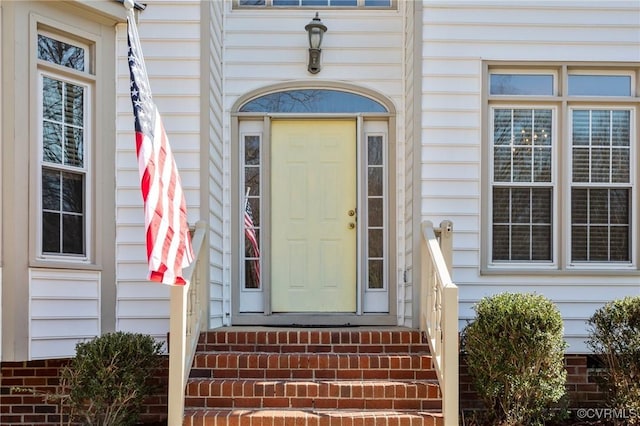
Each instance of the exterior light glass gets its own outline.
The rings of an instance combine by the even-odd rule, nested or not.
[[[321,69],[321,48],[323,36],[327,29],[327,28],[322,22],[317,12],[315,16],[305,27],[306,32],[307,30],[309,41],[309,54],[308,71],[313,74],[318,73]]]

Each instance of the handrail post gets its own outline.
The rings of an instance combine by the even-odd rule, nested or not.
[[[183,423],[184,404],[184,396],[181,390],[184,386],[183,378],[185,374],[185,369],[184,360],[186,356],[186,348],[185,344],[186,336],[187,320],[186,315],[188,295],[188,283],[184,286],[173,286],[170,290],[170,310],[171,314],[170,321],[169,348],[169,371],[173,373],[169,375],[168,392],[168,425],[180,425]]]
[[[438,232],[440,247],[450,275],[452,276],[452,272],[453,236],[453,223],[448,220],[443,220],[440,224]]]

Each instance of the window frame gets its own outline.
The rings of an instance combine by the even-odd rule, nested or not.
[[[486,195],[482,199],[483,207],[482,232],[481,273],[555,273],[562,272],[579,273],[616,270],[622,272],[636,273],[638,269],[638,244],[639,232],[637,208],[638,198],[636,187],[640,178],[637,163],[638,149],[636,145],[640,142],[636,123],[640,113],[637,94],[640,69],[637,64],[555,63],[485,61],[483,65],[484,85],[482,89],[483,103],[482,122],[483,130],[483,186]],[[554,137],[552,148],[552,180],[553,184],[552,237],[553,263],[539,263],[535,261],[493,261],[493,133],[494,109],[507,107],[529,109],[552,108],[552,122]],[[587,109],[630,110],[630,183],[631,195],[629,224],[630,262],[602,261],[573,262],[571,250],[571,190],[573,186],[572,175],[572,113],[573,109]],[[554,74],[554,95],[496,95],[490,93],[491,74]],[[568,75],[631,75],[631,96],[601,96],[569,95]]]
[[[33,161],[38,166],[34,174],[35,209],[34,216],[35,222],[34,261],[49,264],[92,265],[96,262],[94,243],[94,214],[95,170],[93,146],[95,142],[94,133],[94,109],[97,79],[94,72],[95,66],[94,51],[95,42],[60,31],[50,30],[49,26],[38,21],[34,33],[35,46],[40,34],[84,49],[85,53],[84,71],[40,59],[36,48],[34,54],[37,96],[34,105],[37,140]],[[62,164],[49,163],[43,160],[43,81],[45,77],[83,87],[84,95],[83,116],[84,120],[83,131],[83,167],[72,167]],[[84,254],[62,253],[43,252],[43,207],[42,198],[43,194],[42,177],[44,167],[65,172],[80,173],[84,176],[83,191],[83,220]]]

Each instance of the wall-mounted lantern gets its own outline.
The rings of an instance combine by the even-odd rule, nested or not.
[[[324,33],[327,31],[327,27],[322,23],[317,12],[315,16],[305,27],[306,32],[307,30],[309,41],[309,54],[308,71],[313,74],[318,73],[321,69],[321,46]]]

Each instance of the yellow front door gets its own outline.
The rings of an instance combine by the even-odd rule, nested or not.
[[[271,266],[272,312],[354,312],[356,308],[356,243],[357,229],[355,225],[356,195],[356,120],[273,120],[271,131]]]

